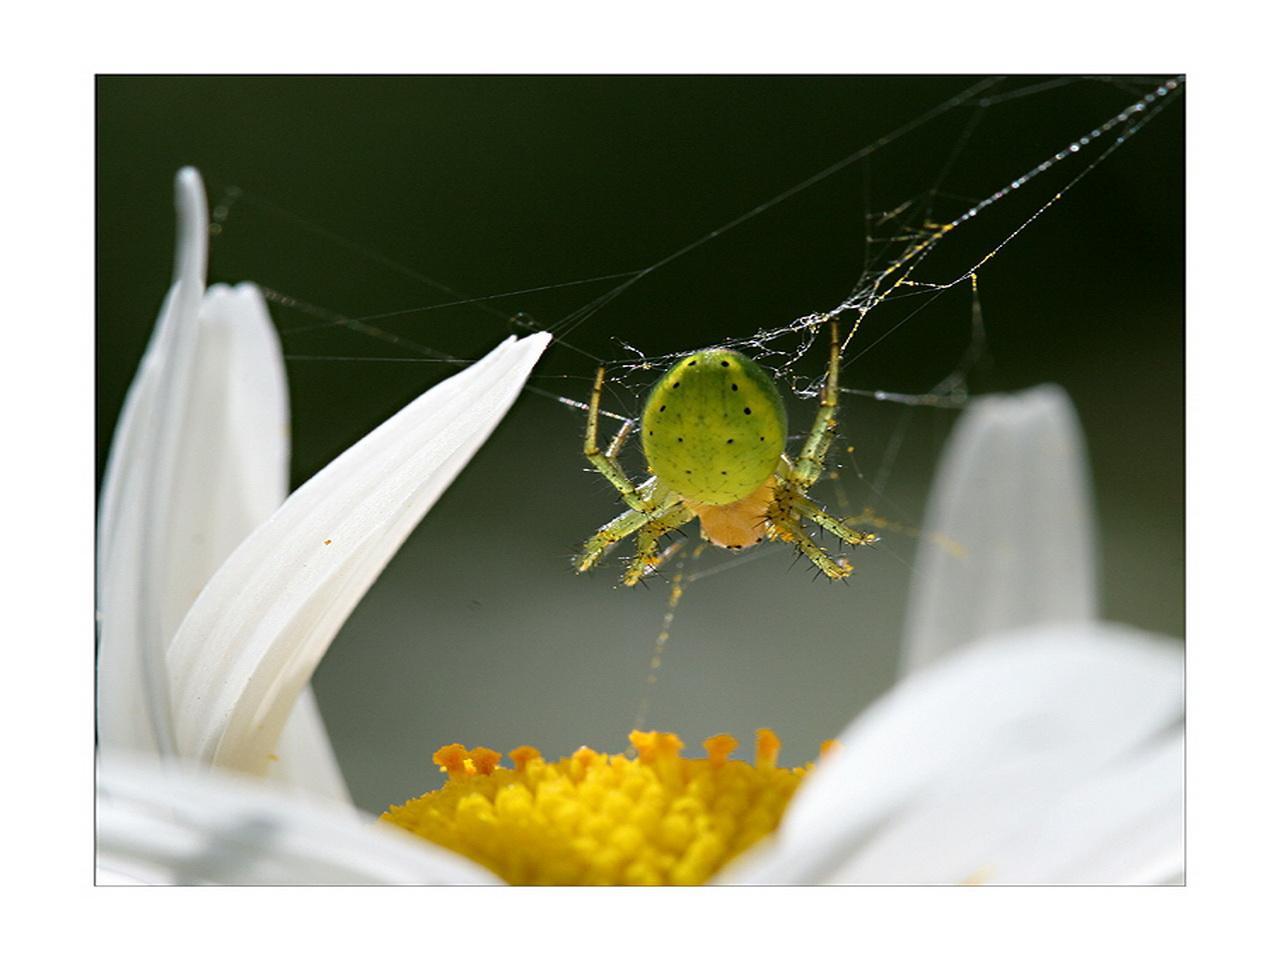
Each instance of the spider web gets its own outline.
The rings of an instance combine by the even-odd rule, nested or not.
[[[622,423],[634,419],[643,395],[656,375],[684,354],[712,346],[737,348],[770,370],[800,398],[815,397],[822,381],[820,371],[806,376],[797,370],[828,320],[845,320],[841,369],[847,369],[948,292],[960,288],[972,291],[970,339],[952,372],[924,393],[842,386],[842,393],[900,405],[960,408],[967,400],[966,374],[981,359],[984,335],[976,292],[979,274],[989,263],[1182,93],[1183,79],[1175,77],[1141,86],[1144,78],[1062,78],[1020,86],[1000,78],[983,79],[948,100],[642,268],[484,295],[469,295],[373,249],[342,237],[237,187],[226,187],[213,211],[211,233],[221,235],[237,204],[255,204],[376,264],[418,282],[447,297],[444,301],[353,317],[308,301],[305,297],[265,286],[267,299],[300,321],[280,324],[290,361],[409,362],[462,366],[474,359],[450,354],[388,324],[466,307],[518,331],[548,331],[555,337],[553,348],[605,367],[616,403],[601,415]],[[909,134],[959,110],[969,112],[963,130],[939,166],[936,178],[925,190],[883,209],[865,209],[865,261],[847,296],[840,301],[747,334],[730,334],[712,343],[691,342],[672,352],[651,352],[615,336],[616,356],[601,356],[577,346],[571,338],[586,324],[608,322],[607,309],[624,295],[637,296],[645,280],[824,181],[863,165]],[[1047,158],[998,180],[993,191],[975,199],[945,191],[948,176],[988,112],[1002,104],[1078,82],[1104,83],[1127,92],[1143,89],[1124,108],[1067,140]],[[314,354],[293,346],[307,333],[338,328],[378,341],[401,351],[391,356]],[[527,311],[509,309],[514,300],[613,282],[606,291],[549,323],[538,323]],[[962,245],[963,235],[998,206],[1033,195],[1033,205],[987,245]],[[859,336],[869,315],[908,301],[911,308],[868,337]],[[569,395],[532,382],[526,391],[585,412],[584,389]],[[973,251],[967,264],[928,274],[943,247]],[[589,371],[573,378],[589,384]],[[1067,176],[1052,180],[1060,168]]]
[[[949,217],[940,217],[937,212],[956,201],[940,188],[984,112],[999,103],[1041,91],[1066,80],[1034,85],[1000,95],[981,95],[997,82],[983,81],[928,114],[829,167],[623,281],[602,296],[547,329],[563,338],[597,315],[610,302],[648,275],[801,191],[888,146],[901,135],[944,112],[969,105],[975,108],[963,135],[944,162],[936,182],[923,195],[905,200],[889,210],[866,213],[868,260],[847,298],[834,305],[744,337],[728,337],[716,345],[745,351],[789,383],[798,397],[816,397],[822,378],[798,379],[793,374],[795,364],[809,352],[822,325],[848,313],[853,319],[844,341],[842,368],[855,362],[947,291],[969,282],[975,291],[980,270],[1163,109],[1170,99],[1181,93],[1182,79],[1173,77],[1159,84],[1116,114],[1067,143],[1060,150]],[[947,278],[923,279],[922,269],[932,255],[952,234],[1016,192],[1029,187],[1060,164],[1079,158],[1087,160],[1065,183],[1060,184],[1008,233],[965,268]],[[959,407],[968,399],[963,376],[976,361],[983,337],[980,311],[975,309],[971,345],[954,372],[927,393],[909,395],[894,391],[841,388],[845,392],[901,404]],[[923,303],[850,355],[847,350],[868,315],[888,302],[924,296]],[[620,344],[635,356],[612,364],[609,373],[644,371],[665,367],[689,351],[651,355],[626,343]]]
[[[239,206],[254,205],[370,262],[432,290],[436,302],[354,317],[267,286],[264,295],[279,308],[287,360],[363,363],[412,363],[463,366],[472,360],[438,348],[431,337],[406,330],[462,310],[517,332],[548,331],[555,337],[549,355],[567,356],[571,373],[536,372],[525,391],[583,414],[593,367],[606,369],[607,395],[602,417],[624,427],[635,421],[650,383],[682,354],[712,346],[730,347],[751,356],[799,401],[811,400],[820,389],[824,365],[813,349],[828,321],[842,324],[842,377],[911,321],[934,314],[964,334],[945,373],[924,390],[904,390],[892,384],[861,386],[842,383],[842,394],[906,409],[887,440],[874,473],[864,473],[850,447],[846,466],[891,513],[896,505],[884,494],[914,408],[960,409],[968,402],[970,374],[986,360],[987,340],[978,285],[983,271],[1073,189],[1181,95],[1183,78],[1057,78],[1035,82],[986,77],[688,242],[675,247],[642,268],[480,295],[470,294],[236,187],[225,188],[212,213],[212,232],[221,236]],[[725,336],[713,342],[684,342],[676,350],[656,351],[633,337],[612,336],[612,352],[591,351],[577,342],[584,329],[612,323],[611,314],[624,299],[644,298],[647,284],[822,184],[860,173],[863,261],[846,296],[781,322],[745,332],[726,325]],[[970,197],[950,190],[964,159],[981,148],[984,125],[1006,105],[1081,82],[1111,87],[1124,103],[1085,129],[1065,131],[1053,152],[1017,167],[981,160],[986,190]],[[933,126],[959,118],[959,124],[932,177],[916,192],[877,205],[872,198],[873,163],[925,138],[936,149]],[[387,346],[389,354],[308,353],[304,348],[309,335],[324,331],[345,331]],[[514,306],[550,294],[579,295],[586,290],[588,299],[547,323]],[[907,516],[893,519],[865,506],[859,517],[885,531],[918,535]],[[687,573],[686,583],[753,560],[763,550]],[[845,517],[855,513],[842,485],[833,490]]]

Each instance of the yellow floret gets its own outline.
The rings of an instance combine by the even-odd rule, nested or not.
[[[698,884],[706,882],[733,858],[775,830],[793,793],[811,766],[789,769],[775,766],[781,743],[771,730],[757,731],[755,764],[729,759],[738,742],[725,733],[705,740],[706,759],[681,758],[682,741],[673,733],[632,731],[630,739],[638,757],[605,754],[583,747],[553,764],[526,745],[509,753],[515,769],[503,768],[495,751],[452,744],[437,751],[432,760],[450,777],[442,788],[390,808],[381,818],[476,861],[511,883],[548,884]]]

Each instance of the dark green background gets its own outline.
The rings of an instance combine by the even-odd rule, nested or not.
[[[98,85],[98,465],[168,282],[172,253],[171,176],[184,163],[202,170],[215,206],[239,191],[211,248],[210,280],[249,280],[341,316],[365,316],[455,300],[423,277],[469,295],[487,295],[645,267],[914,118],[975,82],[959,77],[509,78],[100,78]],[[529,393],[420,527],[349,621],[316,676],[316,688],[358,802],[372,810],[438,782],[427,756],[452,739],[507,749],[527,741],[555,754],[586,742],[618,750],[635,714],[667,590],[613,590],[616,567],[576,578],[566,564],[577,543],[617,510],[612,491],[580,463],[581,415]],[[1184,623],[1184,118],[1176,101],[983,268],[979,283],[990,348],[971,385],[980,392],[1060,382],[1078,405],[1094,466],[1107,616],[1180,637]],[[1119,111],[1155,82],[1079,80],[983,107],[960,107],[649,276],[568,336],[573,347],[614,362],[629,357],[614,337],[652,353],[696,348],[837,304],[857,280],[863,256],[863,217],[927,193],[958,144],[936,212],[947,219],[988,194]],[[851,587],[817,583],[782,550],[692,584],[680,608],[649,719],[694,741],[724,729],[744,739],[761,723],[780,730],[787,762],[800,762],[892,681],[913,540],[895,535],[861,561]],[[440,365],[303,359],[415,355],[341,327],[288,333],[318,323],[314,313],[272,305],[290,359],[295,485],[443,374]],[[919,522],[934,460],[955,414],[851,401],[841,420],[866,480],[845,469],[843,494],[907,524]],[[847,385],[925,391],[949,372],[968,340],[969,294],[963,287],[934,301],[845,371]],[[609,287],[598,283],[377,320],[385,329],[458,357],[476,357],[507,333],[515,313],[549,326]],[[1081,167],[1065,163],[950,238],[921,279],[946,280],[988,251]],[[595,362],[571,348],[552,347],[532,384],[583,397]],[[874,311],[857,343],[868,345],[922,301]],[[635,376],[610,401],[619,412],[635,413],[644,379]],[[881,496],[869,489],[897,437],[902,444]],[[987,91],[998,96],[1045,79],[1013,78]],[[792,398],[793,423],[807,425],[813,407]],[[829,483],[817,493],[834,505],[839,496]]]

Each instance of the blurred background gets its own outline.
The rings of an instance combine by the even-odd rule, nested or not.
[[[99,78],[97,89],[97,456],[99,481],[115,421],[170,279],[173,250],[172,174],[185,163],[202,170],[215,216],[209,282],[253,280],[267,292],[287,356],[292,406],[294,486],[454,367],[423,361],[423,349],[472,360],[509,333],[557,324],[620,283],[596,278],[646,268],[903,126],[912,129],[647,275],[552,345],[529,384],[513,412],[411,537],[345,626],[313,681],[356,803],[375,812],[440,783],[429,754],[447,741],[509,749],[528,742],[557,757],[583,744],[620,751],[646,694],[649,725],[678,731],[690,745],[723,730],[748,743],[756,726],[771,725],[783,736],[783,762],[799,764],[893,683],[915,540],[936,458],[957,413],[845,397],[838,477],[814,492],[839,513],[871,508],[907,530],[852,556],[859,572],[847,586],[819,582],[781,546],[758,548],[729,570],[718,550],[691,561],[656,685],[644,683],[670,590],[660,577],[636,591],[617,587],[618,557],[589,576],[574,576],[568,560],[582,540],[620,509],[613,491],[580,457],[584,416],[553,397],[585,399],[598,357],[616,380],[606,403],[617,414],[637,414],[654,371],[625,369],[638,356],[696,349],[836,306],[884,248],[865,237],[908,236],[928,219],[947,222],[1119,112],[1163,78],[1004,78],[936,114],[930,112],[982,80],[973,77],[753,77]],[[987,345],[968,382],[974,394],[1059,382],[1075,401],[1088,441],[1095,486],[1105,616],[1180,638],[1184,628],[1184,114],[1179,98],[982,266],[978,287]],[[950,374],[969,346],[973,300],[967,281],[938,297],[913,297],[873,310],[850,351],[843,383],[861,389],[923,393]],[[914,279],[941,282],[963,275],[1098,155],[1060,163],[948,237]],[[794,434],[811,424],[813,401],[788,395]],[[818,377],[824,360],[815,349],[798,360],[797,375]],[[365,317],[400,344],[338,320]],[[625,461],[637,476],[644,467],[635,449]],[[798,354],[800,338],[776,344]]]

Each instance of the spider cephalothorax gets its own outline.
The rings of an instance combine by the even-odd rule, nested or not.
[[[659,550],[659,538],[697,517],[705,539],[718,546],[738,550],[771,538],[792,542],[827,578],[844,579],[853,569],[845,558],[832,559],[814,542],[803,526],[806,519],[853,546],[874,543],[875,534],[854,530],[809,499],[806,492],[819,479],[836,424],[839,341],[835,324],[831,324],[831,352],[817,416],[794,463],[785,454],[787,427],[785,406],[775,384],[754,360],[729,349],[712,349],[692,354],[677,361],[652,388],[639,425],[651,477],[639,486],[632,483],[616,459],[635,423],[627,421],[604,452],[596,444],[604,371],[598,370],[590,401],[584,455],[618,490],[629,509],[601,528],[584,545],[574,564],[580,572],[589,569],[620,541],[635,533],[638,550],[624,572],[623,583],[633,585],[659,567],[668,554]]]

